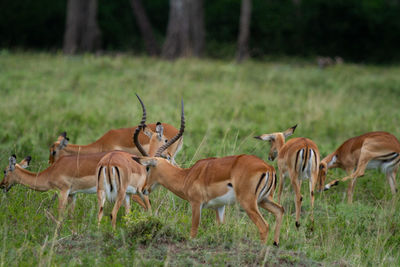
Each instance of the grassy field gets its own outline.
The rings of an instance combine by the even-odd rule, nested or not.
[[[225,61],[213,61],[192,59],[169,62],[149,58],[124,55],[95,57],[89,55],[73,57],[44,54],[14,54],[0,51],[0,161],[3,168],[7,166],[9,155],[15,153],[20,160],[27,155],[32,155],[31,170],[38,171],[47,168],[49,146],[62,131],[67,131],[71,143],[86,144],[94,141],[109,129],[137,125],[141,114],[139,105],[134,94],[138,92],[148,108],[148,122],[162,121],[179,127],[179,112],[181,96],[185,100],[186,128],[184,146],[177,159],[180,165],[186,167],[205,157],[248,153],[267,159],[268,145],[252,138],[256,135],[283,130],[298,123],[298,127],[294,135],[311,138],[318,144],[322,157],[331,152],[346,139],[369,131],[386,130],[400,138],[400,66],[384,67],[346,64],[321,70],[313,63],[290,60],[263,63],[251,62],[240,65]],[[97,228],[97,201],[95,195],[78,195],[76,212],[65,219],[59,228],[51,217],[57,214],[56,203],[50,202],[54,192],[36,192],[19,185],[14,187],[6,194],[0,193],[0,266],[21,265],[148,265],[227,265],[368,266],[400,266],[400,197],[391,195],[389,186],[384,176],[376,171],[369,171],[356,184],[353,205],[347,205],[345,195],[347,184],[341,184],[334,189],[316,195],[314,232],[309,231],[309,208],[308,183],[303,183],[304,200],[300,228],[296,230],[295,223],[294,192],[288,180],[285,184],[282,203],[286,211],[280,237],[280,249],[272,246],[273,227],[275,220],[271,214],[262,211],[271,229],[267,245],[259,243],[258,230],[239,206],[233,206],[227,209],[226,225],[216,226],[214,211],[204,211],[198,237],[193,240],[189,239],[191,212],[189,204],[162,188],[150,195],[155,216],[147,216],[137,204],[127,216],[120,210],[116,232],[112,231],[109,217],[105,215],[100,228]],[[345,176],[342,170],[331,170],[327,181]],[[104,214],[110,214],[112,205],[108,204]]]

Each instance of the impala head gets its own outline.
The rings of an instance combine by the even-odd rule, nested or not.
[[[18,165],[16,162],[16,157],[17,156],[13,155],[9,157],[9,163],[7,167],[5,168],[4,173],[4,177],[0,184],[0,188],[1,188],[6,192],[16,183],[15,170],[15,169],[19,167],[22,168],[27,168],[29,165],[31,158],[30,156],[25,157]]]
[[[164,136],[164,129],[163,125],[158,121],[156,125],[155,132],[145,125],[146,119],[146,110],[144,105],[142,101],[138,95],[136,95],[142,107],[143,114],[142,119],[138,127],[135,131],[133,139],[136,146],[140,152],[144,156],[154,156],[157,151],[162,147],[168,144],[170,140]],[[166,149],[165,148],[160,156],[172,161],[174,164],[174,157],[181,147],[183,141],[183,137],[180,137],[178,142],[175,142],[176,140],[168,145]],[[150,138],[149,145],[149,149],[148,153],[144,150],[142,146],[139,142],[138,137],[141,129],[145,135]]]
[[[258,136],[254,137],[254,138],[265,141],[269,141],[270,145],[271,145],[268,157],[268,160],[273,161],[277,156],[281,148],[285,143],[286,138],[292,135],[297,127],[297,123],[296,125],[290,128],[283,132],[272,133],[270,134],[265,134]]]
[[[158,180],[162,178],[164,174],[164,170],[163,166],[167,167],[173,165],[169,162],[169,158],[165,159],[163,152],[165,151],[176,142],[179,140],[182,140],[183,135],[185,126],[184,109],[183,99],[180,105],[182,105],[181,110],[181,126],[179,131],[177,135],[172,138],[158,149],[154,156],[150,157],[146,155],[147,156],[141,157],[133,157],[133,159],[142,165],[146,166],[148,173],[147,177],[146,184],[143,191],[144,194],[148,194],[154,187],[158,182]]]
[[[328,170],[328,166],[326,162],[323,160],[320,162],[318,176],[318,181],[317,183],[319,188],[317,189],[320,191],[322,191],[324,188],[326,178]]]
[[[49,164],[53,164],[62,154],[63,149],[67,146],[69,139],[66,132],[62,132],[58,137],[57,141],[53,143],[54,144],[50,147]]]

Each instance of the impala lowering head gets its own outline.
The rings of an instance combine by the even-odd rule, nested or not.
[[[51,147],[50,146],[49,164],[53,164],[61,155],[61,151],[67,146],[69,139],[66,132],[62,132],[58,137],[56,143],[55,141]]]
[[[4,177],[0,184],[0,188],[2,188],[4,192],[7,192],[16,182],[16,177],[14,176],[14,172],[16,168],[16,164],[17,165],[22,168],[27,168],[29,165],[31,158],[30,156],[25,157],[18,165],[16,162],[16,156],[12,154],[9,158],[9,163],[5,170],[4,171]]]
[[[271,145],[268,158],[272,162],[277,156],[280,149],[284,144],[287,137],[291,136],[294,132],[297,126],[297,123],[295,126],[291,127],[285,131],[284,132],[280,132],[268,134],[264,134],[259,136],[254,137],[254,138],[265,141],[269,141]]]
[[[139,142],[138,138],[140,131],[146,127],[145,123],[146,121],[146,110],[144,105],[142,101],[138,95],[136,94],[137,97],[142,107],[142,113],[143,111],[142,119],[138,127],[136,128],[133,139],[134,143],[139,151],[143,156],[148,156],[148,155]]]
[[[183,135],[185,126],[184,111],[184,107],[183,98],[181,101],[181,126],[179,131],[177,135],[172,138],[165,144],[159,148],[155,155],[155,157],[161,157],[163,151],[167,149],[169,147],[174,143]]]

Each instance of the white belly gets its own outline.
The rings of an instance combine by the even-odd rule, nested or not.
[[[381,172],[385,173],[390,172],[392,171],[394,166],[393,167],[394,161],[384,162],[380,160],[370,160],[366,168],[367,169],[380,169]]]
[[[216,208],[227,205],[231,205],[235,203],[236,201],[236,197],[233,188],[230,188],[227,193],[223,195],[216,198],[212,199],[203,205],[204,208]]]
[[[90,188],[84,189],[80,189],[73,192],[73,194],[78,193],[80,193],[93,194],[97,192],[97,187],[95,186]]]

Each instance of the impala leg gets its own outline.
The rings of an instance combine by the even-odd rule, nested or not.
[[[129,213],[131,209],[130,201],[131,197],[130,195],[126,194],[125,199],[125,204],[124,202],[125,210],[125,215],[129,214]]]
[[[98,225],[100,225],[101,220],[103,216],[103,212],[105,201],[105,194],[104,190],[101,190],[97,192],[98,204]]]
[[[112,224],[113,229],[117,228],[116,227],[116,224],[117,214],[122,204],[125,199],[126,193],[126,191],[120,191],[117,196],[117,198],[111,214]]]
[[[313,171],[309,182],[310,187],[310,191],[311,209],[311,215],[312,229],[313,231],[314,222],[314,218],[313,214],[315,195],[315,188],[317,184],[318,180],[318,166],[316,166],[316,170]]]
[[[284,177],[285,177],[283,172],[281,169],[279,172],[279,180],[278,195],[277,194],[278,200],[279,205],[281,202],[281,195],[283,188]]]
[[[215,211],[216,211],[216,219],[218,224],[223,224],[225,219],[224,217],[225,211],[225,206],[220,206],[222,207],[218,207]]]
[[[61,219],[63,216],[64,211],[67,204],[69,192],[69,190],[65,190],[67,191],[60,191],[59,199],[58,214],[59,219]]]
[[[284,208],[279,204],[275,202],[271,199],[267,199],[258,204],[263,208],[275,215],[276,221],[274,233],[274,244],[275,246],[279,246],[279,242],[280,230],[284,213]]]
[[[397,165],[391,172],[387,172],[386,175],[388,181],[391,189],[392,194],[395,194],[397,192],[396,181],[396,175],[398,167]]]
[[[199,225],[201,216],[201,204],[196,202],[191,202],[192,214],[192,221],[191,232],[190,234],[191,238],[195,238],[197,235]]]
[[[250,199],[252,200],[244,199],[239,199],[239,202],[250,218],[257,227],[259,231],[260,235],[260,239],[264,244],[267,240],[269,230],[269,226],[267,222],[265,221],[260,212],[256,203],[256,199]]]
[[[70,206],[70,211],[69,209],[70,214],[73,214],[75,208],[76,202],[76,194],[72,195],[69,195],[68,198],[68,203]]]
[[[149,198],[149,196],[148,195],[144,195],[142,194],[143,199],[146,207],[146,209],[150,214],[151,216],[152,212],[151,204]]]
[[[144,208],[146,211],[147,209],[146,205],[140,196],[136,194],[132,194],[132,201],[134,201]]]
[[[295,199],[296,217],[296,224],[295,222],[297,229],[300,225],[300,222],[299,224],[301,209],[302,199],[303,199],[300,191],[301,189],[301,182],[298,178],[298,175],[293,172],[291,172],[290,177],[293,188],[295,192]]]

